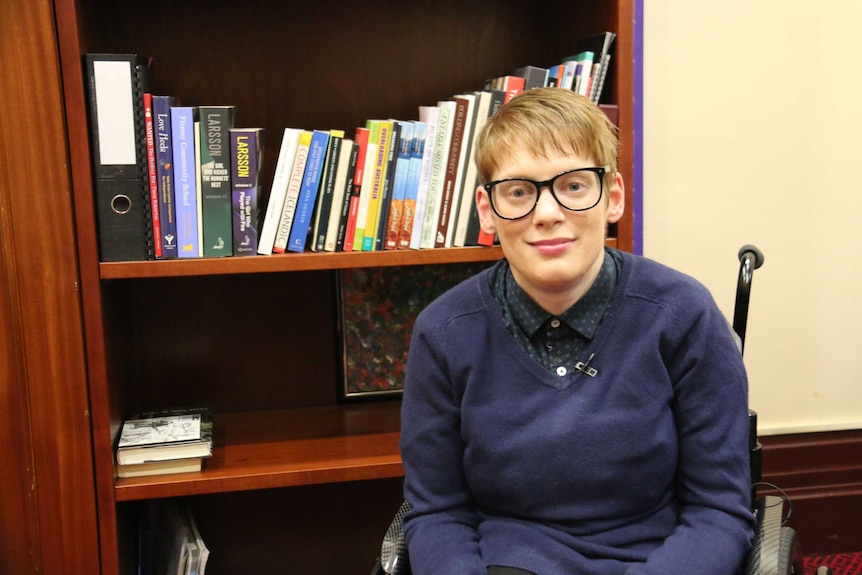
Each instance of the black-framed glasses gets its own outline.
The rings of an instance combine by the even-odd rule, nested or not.
[[[489,196],[492,209],[500,218],[510,220],[520,219],[530,214],[537,206],[542,188],[548,188],[559,205],[567,210],[576,212],[589,210],[596,206],[602,197],[604,176],[611,168],[607,166],[581,168],[563,172],[546,181],[537,181],[520,178],[512,178],[488,182],[482,186]]]

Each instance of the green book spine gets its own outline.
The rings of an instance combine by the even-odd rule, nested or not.
[[[203,223],[203,257],[229,256],[233,254],[230,173],[229,130],[233,127],[234,117],[234,106],[200,106],[199,110],[200,130],[200,143],[201,199]]]

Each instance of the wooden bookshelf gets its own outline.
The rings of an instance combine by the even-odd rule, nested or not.
[[[494,261],[501,256],[500,248],[468,248],[371,253],[302,254],[197,260],[99,263],[82,58],[86,52],[136,53],[153,57],[154,91],[179,96],[185,105],[234,104],[239,125],[266,128],[263,183],[270,184],[283,128],[342,129],[347,135],[371,117],[416,118],[418,107],[482,85],[485,80],[526,64],[550,65],[573,53],[576,39],[606,30],[617,31],[616,52],[605,100],[619,106],[620,168],[627,183],[632,181],[633,7],[628,0],[562,2],[423,0],[407,3],[383,0],[360,3],[332,0],[300,4],[273,0],[108,2],[104,0],[54,0],[65,108],[92,427],[101,568],[104,575],[135,573],[137,514],[148,499],[189,497],[205,539],[217,545],[206,571],[210,575],[236,572],[235,560],[248,572],[267,571],[301,535],[305,552],[289,557],[292,571],[337,574],[369,571],[378,549],[366,542],[379,540],[400,499],[399,401],[348,403],[340,399],[334,276],[342,269]],[[119,480],[115,477],[114,444],[122,420],[136,411],[200,403],[212,405],[215,413],[215,449],[203,472]],[[298,507],[328,516],[346,517],[357,540],[327,521],[287,528],[298,496],[311,498]],[[633,246],[630,211],[613,229],[609,244],[629,251]],[[315,561],[331,554],[340,549],[337,563]],[[226,536],[231,525],[256,526]]]

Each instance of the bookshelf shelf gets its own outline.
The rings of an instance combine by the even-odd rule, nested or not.
[[[500,248],[461,248],[349,253],[310,253],[213,259],[100,263],[83,57],[88,53],[133,53],[152,58],[153,92],[181,97],[183,105],[236,105],[237,125],[265,128],[262,180],[265,189],[271,184],[283,129],[289,127],[353,131],[371,118],[415,119],[419,107],[484,86],[484,81],[528,64],[550,65],[571,54],[577,39],[609,30],[618,34],[604,101],[613,105],[620,133],[620,169],[627,184],[633,183],[633,3],[629,0],[556,2],[427,0],[406,3],[388,0],[365,3],[331,0],[301,4],[276,0],[108,2],[100,0],[53,0],[73,209],[92,437],[101,575],[131,575],[136,572],[138,516],[149,500],[178,497],[191,499],[205,540],[211,537],[218,545],[208,566],[209,575],[235,572],[225,558],[242,558],[241,572],[278,571],[297,531],[302,531],[306,554],[291,554],[291,570],[329,574],[368,571],[400,497],[399,401],[344,403],[337,392],[343,358],[339,351],[336,270],[420,265],[494,261],[502,256]],[[198,404],[210,405],[215,413],[214,454],[199,473],[117,480],[113,451],[122,421],[135,412]],[[306,507],[322,515],[350,517],[351,532],[313,522],[285,530],[292,509],[267,514],[235,503],[250,500],[276,504],[293,498],[295,492],[316,494]],[[633,223],[630,211],[612,229],[608,245],[631,251]],[[334,548],[344,549],[336,563],[322,570],[316,559]],[[363,494],[370,492],[394,505],[369,508]],[[255,533],[231,532],[231,525],[253,525]]]
[[[118,479],[116,485],[116,501],[129,501],[272,488],[398,477],[404,475],[398,448],[400,402],[388,400],[373,403],[266,411],[216,414],[214,422],[214,449],[202,472],[123,479]]]
[[[494,261],[502,257],[500,247],[467,247],[420,250],[336,253],[317,253],[309,252],[284,254],[268,256],[237,257],[214,259],[199,259],[100,263],[100,275],[102,279],[122,279],[256,273],[327,270],[367,267],[382,267],[467,262]]]
[[[124,262],[104,262],[99,264],[101,279],[124,279],[260,273],[348,269],[346,268],[386,267],[471,262],[496,261],[502,257],[502,251],[499,246],[489,247],[474,247],[419,250],[337,253],[316,253],[310,252],[238,258],[171,260]],[[617,247],[617,238],[609,238],[605,243],[611,247]]]

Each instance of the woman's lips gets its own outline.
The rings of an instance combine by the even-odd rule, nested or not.
[[[563,252],[567,250],[573,242],[573,240],[566,238],[554,238],[531,242],[531,245],[544,255],[555,255]]]

